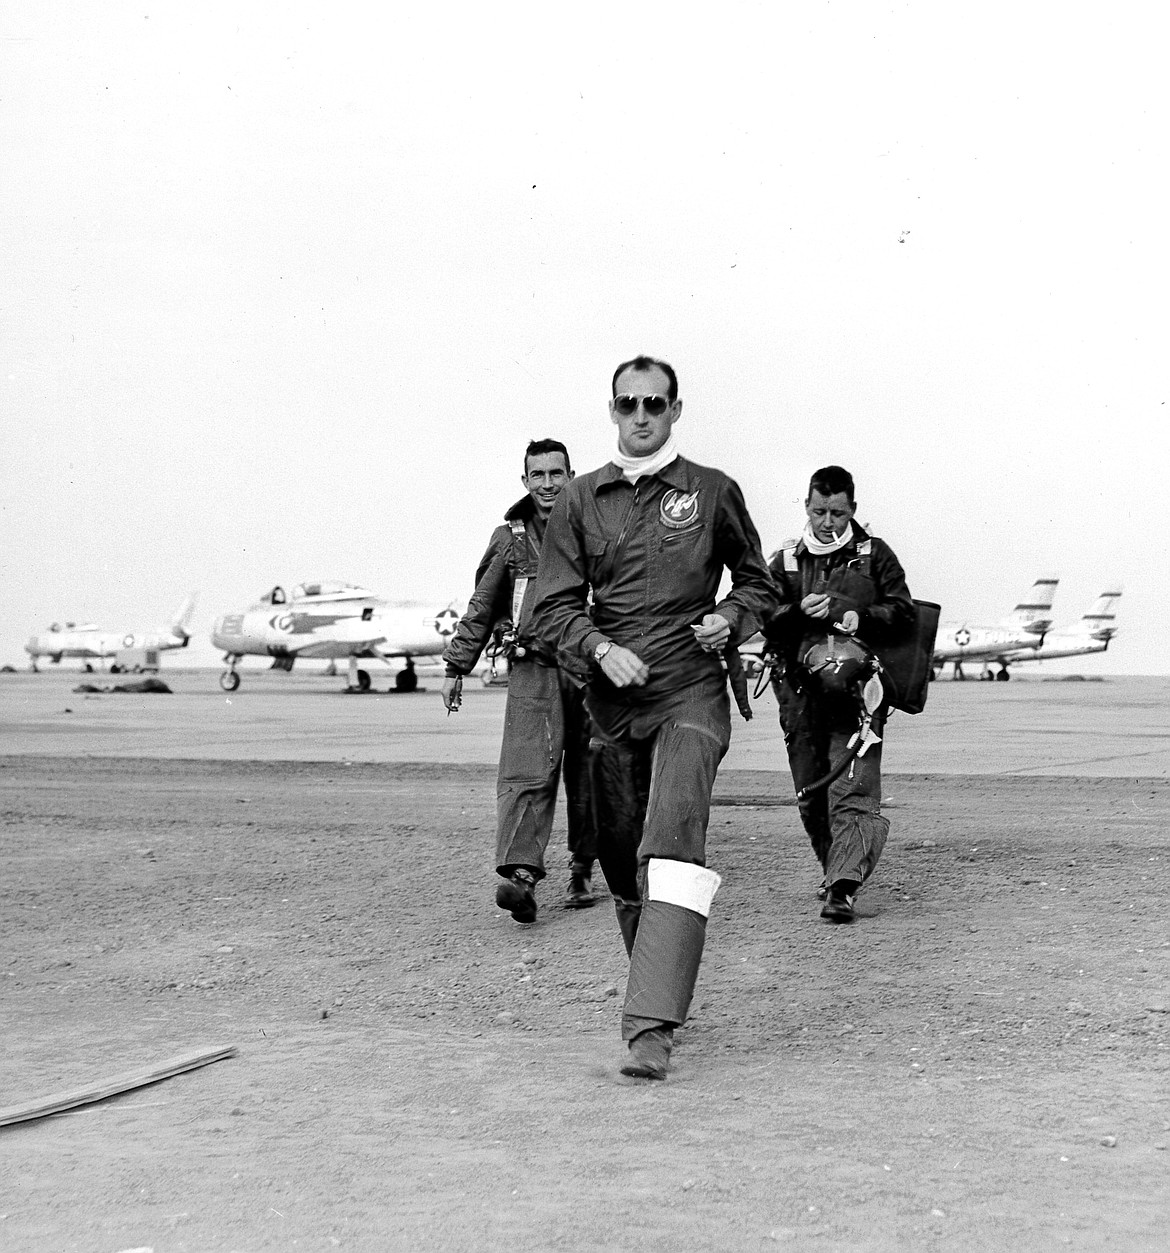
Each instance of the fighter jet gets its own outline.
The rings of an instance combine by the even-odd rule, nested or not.
[[[1009,654],[1005,662],[1038,661],[1058,659],[1106,651],[1110,642],[1117,632],[1116,611],[1122,592],[1121,586],[1115,586],[1101,594],[1087,613],[1075,624],[1049,632],[1038,646]]]
[[[937,674],[946,662],[954,662],[954,678],[964,679],[963,662],[982,661],[984,675],[990,675],[990,662],[998,662],[1002,668],[994,677],[999,680],[1008,680],[1007,663],[1011,653],[1039,647],[1052,624],[1051,610],[1058,582],[1057,577],[1042,577],[1034,581],[1026,595],[1000,623],[993,625],[973,625],[966,622],[946,624],[939,628],[933,659]]]
[[[377,659],[392,665],[400,659],[404,664],[395,677],[395,689],[401,692],[415,691],[418,682],[412,658],[440,654],[455,631],[460,614],[453,606],[395,607],[363,587],[341,582],[313,582],[296,585],[289,594],[277,585],[246,612],[223,615],[214,622],[211,638],[214,647],[225,650],[226,669],[220,677],[220,686],[231,693],[241,685],[236,667],[243,655],[263,655],[273,657],[273,668],[291,671],[298,657],[349,661],[349,690],[365,692],[371,688],[370,673],[358,667],[358,659]]]
[[[106,631],[95,624],[53,623],[45,633],[31,636],[24,649],[30,655],[32,671],[37,671],[37,658],[48,657],[51,663],[59,664],[63,658],[81,658],[85,663],[85,669],[92,670],[91,661],[115,657],[124,652],[143,652],[187,647],[190,637],[187,630],[197,595],[193,593],[183,601],[168,629],[145,632]]]

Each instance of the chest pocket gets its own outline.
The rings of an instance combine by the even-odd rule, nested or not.
[[[595,585],[598,581],[599,572],[604,573],[606,563],[605,559],[608,546],[604,540],[598,539],[591,539],[582,544],[586,561],[586,577],[590,583]]]
[[[661,550],[668,552],[672,550],[678,551],[685,546],[694,547],[698,536],[706,532],[706,523],[700,522],[695,525],[689,527],[684,530],[664,532],[661,537],[659,546]]]
[[[833,571],[830,580],[830,588],[835,606],[842,610],[867,608],[877,599],[876,585],[870,571],[871,559],[868,553],[852,560]]]

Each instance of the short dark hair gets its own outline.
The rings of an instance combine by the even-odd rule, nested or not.
[[[636,371],[646,371],[652,369],[660,369],[668,378],[668,399],[671,404],[677,399],[678,389],[677,377],[674,370],[667,362],[644,355],[639,355],[633,359],[622,363],[614,373],[611,385],[611,394],[616,396],[616,389],[617,381],[621,374],[630,368]]]
[[[854,481],[850,473],[841,466],[831,465],[815,471],[811,478],[809,486],[809,498],[814,490],[825,496],[831,496],[838,493],[844,493],[850,504],[854,504]]]
[[[568,450],[562,442],[553,439],[531,440],[526,449],[524,459],[524,476],[528,475],[528,461],[530,457],[554,453],[562,453],[564,460],[566,473],[571,473],[571,466]]]

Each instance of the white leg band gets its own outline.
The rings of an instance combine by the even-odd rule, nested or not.
[[[674,904],[707,918],[714,897],[721,883],[721,877],[711,869],[671,859],[650,858],[648,864],[648,898],[652,901]]]

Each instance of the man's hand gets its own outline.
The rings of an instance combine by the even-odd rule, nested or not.
[[[692,624],[691,628],[694,633],[696,641],[703,650],[709,652],[720,652],[730,637],[731,630],[729,621],[719,614],[710,613],[705,615],[700,624]]]
[[[462,695],[462,676],[448,676],[444,678],[441,693],[441,697],[445,707],[449,713],[457,711],[460,707]]]
[[[825,593],[811,593],[802,599],[800,606],[802,612],[811,618],[823,619],[829,617],[830,607],[830,596]]]
[[[606,651],[599,664],[603,672],[615,687],[644,686],[650,674],[649,667],[633,652],[615,643]]]
[[[853,610],[848,610],[843,615],[840,621],[837,625],[837,629],[843,633],[849,635],[854,635],[857,631],[859,627],[859,614]]]

